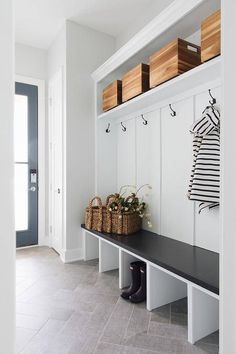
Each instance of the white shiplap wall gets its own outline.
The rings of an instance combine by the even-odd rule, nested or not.
[[[203,211],[199,216],[197,205],[187,199],[187,193],[192,163],[192,138],[189,129],[193,122],[200,117],[203,110],[208,103],[209,97],[207,88],[201,87],[192,94],[184,93],[181,97],[173,98],[172,103],[173,108],[177,113],[176,117],[171,117],[169,106],[165,103],[145,115],[149,125],[144,125],[140,116],[121,118],[127,129],[124,133],[118,120],[111,125],[111,133],[106,135],[105,130],[108,122],[99,120],[99,134],[98,183],[97,192],[103,196],[120,189],[120,186],[128,184],[140,186],[149,183],[152,187],[151,195],[147,198],[153,226],[151,231],[185,242],[219,252],[219,210]],[[220,104],[220,87],[212,89],[212,93]]]

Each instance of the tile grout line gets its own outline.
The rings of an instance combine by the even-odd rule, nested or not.
[[[19,353],[23,353],[23,352],[32,341],[37,334],[39,333],[42,328],[43,327],[48,323],[49,319],[45,322],[44,326],[43,326],[38,330],[36,330],[36,332],[30,339],[27,343],[22,349],[22,350],[19,351]]]
[[[97,349],[99,343],[104,333],[106,328],[107,328],[108,323],[112,316],[117,306],[117,304],[119,300],[119,297],[115,305],[113,310],[107,320],[106,324],[105,324],[103,329],[98,339],[95,347],[92,353],[93,354],[94,354]]]
[[[161,352],[159,352],[145,348],[137,346],[135,347],[122,344],[112,343],[106,341],[103,341],[99,343],[105,343],[110,345],[115,346],[121,347],[129,349],[132,348],[132,349],[136,349],[144,351],[148,351],[148,353],[159,354],[164,354]]]
[[[125,339],[127,337],[127,333],[128,327],[129,325],[134,312],[135,305],[133,303],[133,308],[130,315],[128,320],[127,323],[126,329],[124,334],[123,339],[124,341],[124,337]]]
[[[147,331],[148,336],[149,334],[150,327],[151,317],[152,311],[149,311],[149,321]],[[148,310],[147,309],[147,311],[148,311]]]

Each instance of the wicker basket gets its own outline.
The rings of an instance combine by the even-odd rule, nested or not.
[[[111,232],[114,233],[121,235],[128,235],[134,233],[138,231],[142,228],[142,219],[137,213],[131,212],[122,213],[118,212],[112,212],[111,215]]]
[[[94,230],[100,232],[113,233],[121,235],[128,235],[136,232],[140,230],[142,226],[142,220],[138,214],[133,212],[129,212],[121,213],[120,211],[114,212],[110,212],[108,208],[110,201],[115,199],[115,195],[108,195],[105,206],[102,205],[102,201],[100,197],[96,196],[90,201],[89,205],[86,209],[85,216],[85,226],[87,229]],[[98,206],[93,206],[93,202],[97,201]]]
[[[103,231],[109,233],[110,233],[112,228],[111,225],[111,214],[108,210],[108,207],[109,203],[114,197],[113,195],[109,195],[107,198],[106,202],[106,206],[104,206],[103,207],[101,198],[97,196],[93,198],[90,202],[88,207],[86,208],[85,215],[85,226],[88,230],[89,229],[101,232]],[[98,206],[93,206],[93,202],[97,201]]]

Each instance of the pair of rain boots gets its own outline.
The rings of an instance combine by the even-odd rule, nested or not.
[[[125,299],[129,299],[131,302],[136,303],[142,302],[146,300],[146,266],[145,262],[137,261],[135,262],[130,263],[130,268],[132,281],[130,286],[121,293],[121,297]]]

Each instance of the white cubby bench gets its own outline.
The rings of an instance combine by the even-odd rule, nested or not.
[[[83,236],[83,257],[85,261],[99,258],[99,272],[103,272],[115,269],[119,269],[119,286],[121,289],[129,285],[131,280],[129,266],[130,262],[137,260],[141,260],[145,262],[147,266],[147,310],[151,311],[154,309],[185,297],[187,296],[188,302],[188,341],[192,344],[219,329],[219,255],[214,252],[182,242],[147,231],[143,230],[128,236],[103,233],[86,229],[82,224]]]

